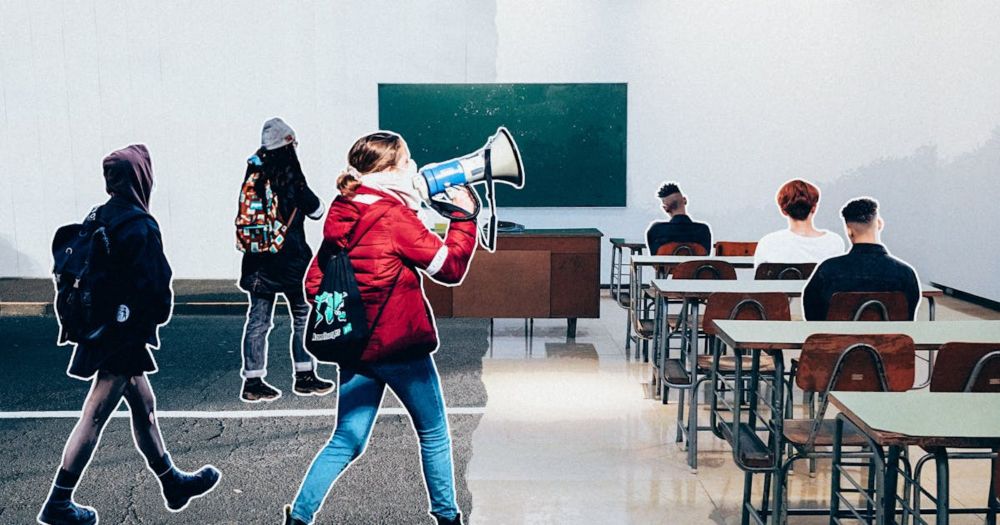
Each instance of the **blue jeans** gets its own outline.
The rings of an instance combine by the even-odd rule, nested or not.
[[[251,292],[249,298],[250,302],[243,336],[243,369],[241,375],[245,378],[262,378],[266,375],[268,336],[273,326],[272,317],[276,295]],[[296,373],[315,370],[315,363],[311,355],[307,353],[304,347],[304,336],[310,308],[302,292],[292,290],[284,293],[292,320],[292,334],[290,338],[290,347]]]
[[[429,356],[413,360],[400,362],[377,363],[360,367],[341,367],[339,396],[336,428],[329,441],[314,459],[301,485],[293,506],[292,516],[307,523],[311,522],[333,484],[350,463],[360,456],[366,448],[386,386],[392,389],[409,413],[419,439],[422,468],[433,514],[448,519],[454,519],[458,513],[455,495],[451,443],[440,381],[433,359]]]

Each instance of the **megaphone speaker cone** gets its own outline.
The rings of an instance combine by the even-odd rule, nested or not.
[[[518,149],[509,131],[504,127],[499,127],[497,132],[490,140],[487,146],[490,150],[490,164],[493,181],[504,183],[519,189],[523,188],[524,182],[524,169]]]

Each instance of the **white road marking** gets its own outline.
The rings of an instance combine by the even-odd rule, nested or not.
[[[161,418],[228,419],[244,419],[298,417],[336,417],[336,409],[286,409],[284,410],[246,410],[224,411],[179,411],[167,410],[157,411],[157,416]],[[53,419],[66,418],[79,419],[81,411],[8,411],[0,413],[0,419]],[[450,415],[479,415],[485,413],[486,407],[448,407],[445,412]],[[407,415],[406,409],[400,407],[385,407],[379,409],[379,415]],[[130,413],[124,410],[118,410],[111,415],[116,418],[128,418]]]

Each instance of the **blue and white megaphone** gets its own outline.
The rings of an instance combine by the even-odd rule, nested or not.
[[[488,222],[480,233],[480,241],[483,247],[491,252],[495,250],[496,242],[496,205],[494,193],[494,183],[499,182],[521,189],[524,185],[524,170],[518,149],[509,131],[504,127],[500,127],[494,135],[490,137],[482,148],[470,154],[442,162],[430,164],[420,169],[419,174],[414,180],[414,185],[424,200],[437,211],[456,220],[475,220],[481,206],[476,192],[470,189],[473,184],[485,184],[487,197],[491,214]],[[455,207],[434,198],[444,193],[451,188],[463,188],[470,193],[477,208],[471,213],[456,213]]]

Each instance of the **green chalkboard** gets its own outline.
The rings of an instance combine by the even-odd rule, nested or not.
[[[625,83],[609,84],[379,84],[379,128],[399,132],[408,143],[412,156],[420,166],[453,158],[479,149],[501,124],[509,129],[518,145],[525,169],[525,188],[519,191],[502,184],[497,185],[497,203],[503,207],[608,207],[626,206],[627,87]]]

